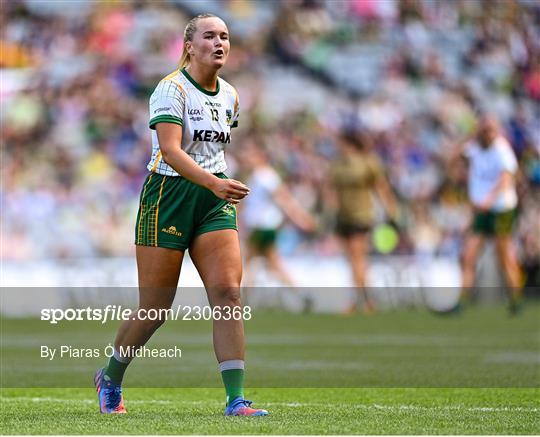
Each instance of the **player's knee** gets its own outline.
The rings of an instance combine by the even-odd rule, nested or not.
[[[240,287],[236,286],[227,286],[223,287],[219,287],[216,291],[217,299],[220,303],[222,305],[235,306],[239,306],[241,303],[241,296]]]
[[[498,257],[501,262],[505,263],[512,262],[514,255],[513,247],[509,241],[501,240],[503,241],[496,241],[495,246]]]

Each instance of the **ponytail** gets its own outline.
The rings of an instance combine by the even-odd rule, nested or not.
[[[182,69],[188,66],[190,60],[190,56],[186,48],[185,41],[184,43],[182,55],[179,62],[179,69]]]

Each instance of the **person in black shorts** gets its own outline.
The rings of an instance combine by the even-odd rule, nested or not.
[[[370,244],[369,237],[374,223],[375,215],[374,206],[372,202],[372,193],[377,194],[390,218],[395,221],[397,214],[397,203],[386,178],[383,166],[376,154],[369,150],[370,139],[366,134],[352,130],[342,131],[339,141],[340,155],[330,168],[330,179],[334,188],[337,201],[337,210],[336,233],[341,239],[349,262],[351,266],[357,293],[347,312],[351,313],[356,312],[361,301],[365,313],[371,313],[375,311],[375,306],[366,289],[367,256]]]

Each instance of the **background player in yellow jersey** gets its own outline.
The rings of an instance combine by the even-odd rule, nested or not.
[[[354,300],[347,311],[351,313],[357,311],[361,300],[364,312],[371,313],[375,310],[375,306],[366,289],[367,256],[369,249],[369,236],[375,221],[375,210],[372,201],[372,193],[377,194],[381,201],[389,218],[395,220],[397,216],[397,203],[387,181],[383,167],[376,154],[369,149],[369,141],[367,136],[353,130],[342,131],[340,142],[340,155],[332,164],[330,168],[330,176],[335,192],[337,203],[337,211],[336,232],[341,239],[352,270],[356,293]]]
[[[227,60],[230,47],[228,28],[217,16],[206,14],[195,17],[188,23],[184,32],[184,51],[179,69],[166,77],[159,83],[150,99],[150,123],[153,151],[148,167],[151,172],[142,188],[136,231],[136,253],[139,282],[139,309],[169,309],[174,300],[185,250],[189,248],[190,255],[203,281],[211,306],[230,309],[241,307],[240,290],[242,267],[234,206],[249,193],[248,186],[225,176],[224,148],[230,143],[231,131],[238,119],[238,96],[234,88],[217,75]],[[259,416],[268,414],[265,410],[253,409],[243,396],[244,360],[244,339],[243,320],[213,320],[214,349],[227,393],[226,415]],[[121,347],[139,348],[145,344],[164,320],[145,320],[137,318],[122,323],[115,341],[115,353],[105,368],[98,371],[95,378],[102,413],[125,413],[121,389],[123,375],[132,357],[121,354]]]

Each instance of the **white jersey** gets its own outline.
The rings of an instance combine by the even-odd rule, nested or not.
[[[239,100],[237,92],[232,86],[222,79],[218,78],[216,92],[204,90],[183,68],[172,73],[160,81],[150,98],[150,117],[149,126],[152,131],[152,154],[151,159],[147,167],[150,171],[169,176],[180,176],[173,168],[163,161],[155,128],[156,124],[160,122],[176,123],[183,126],[181,148],[197,162],[204,169],[212,173],[220,173],[225,171],[227,167],[224,156],[224,147],[231,142],[231,128],[237,126],[239,113]]]
[[[470,165],[468,183],[468,190],[470,199],[473,204],[479,206],[486,198],[496,185],[504,171],[514,174],[518,166],[515,155],[510,145],[506,139],[502,137],[497,137],[489,148],[484,149],[475,142],[471,142],[466,146],[465,155],[469,159]],[[517,204],[517,194],[514,184],[509,188],[500,192],[492,207],[493,212],[501,212],[513,209]]]
[[[253,229],[275,229],[280,226],[284,218],[282,211],[273,199],[273,195],[282,183],[278,174],[269,166],[255,168],[247,183],[250,188],[250,194],[243,201],[244,215],[243,213],[244,220],[248,228]]]

